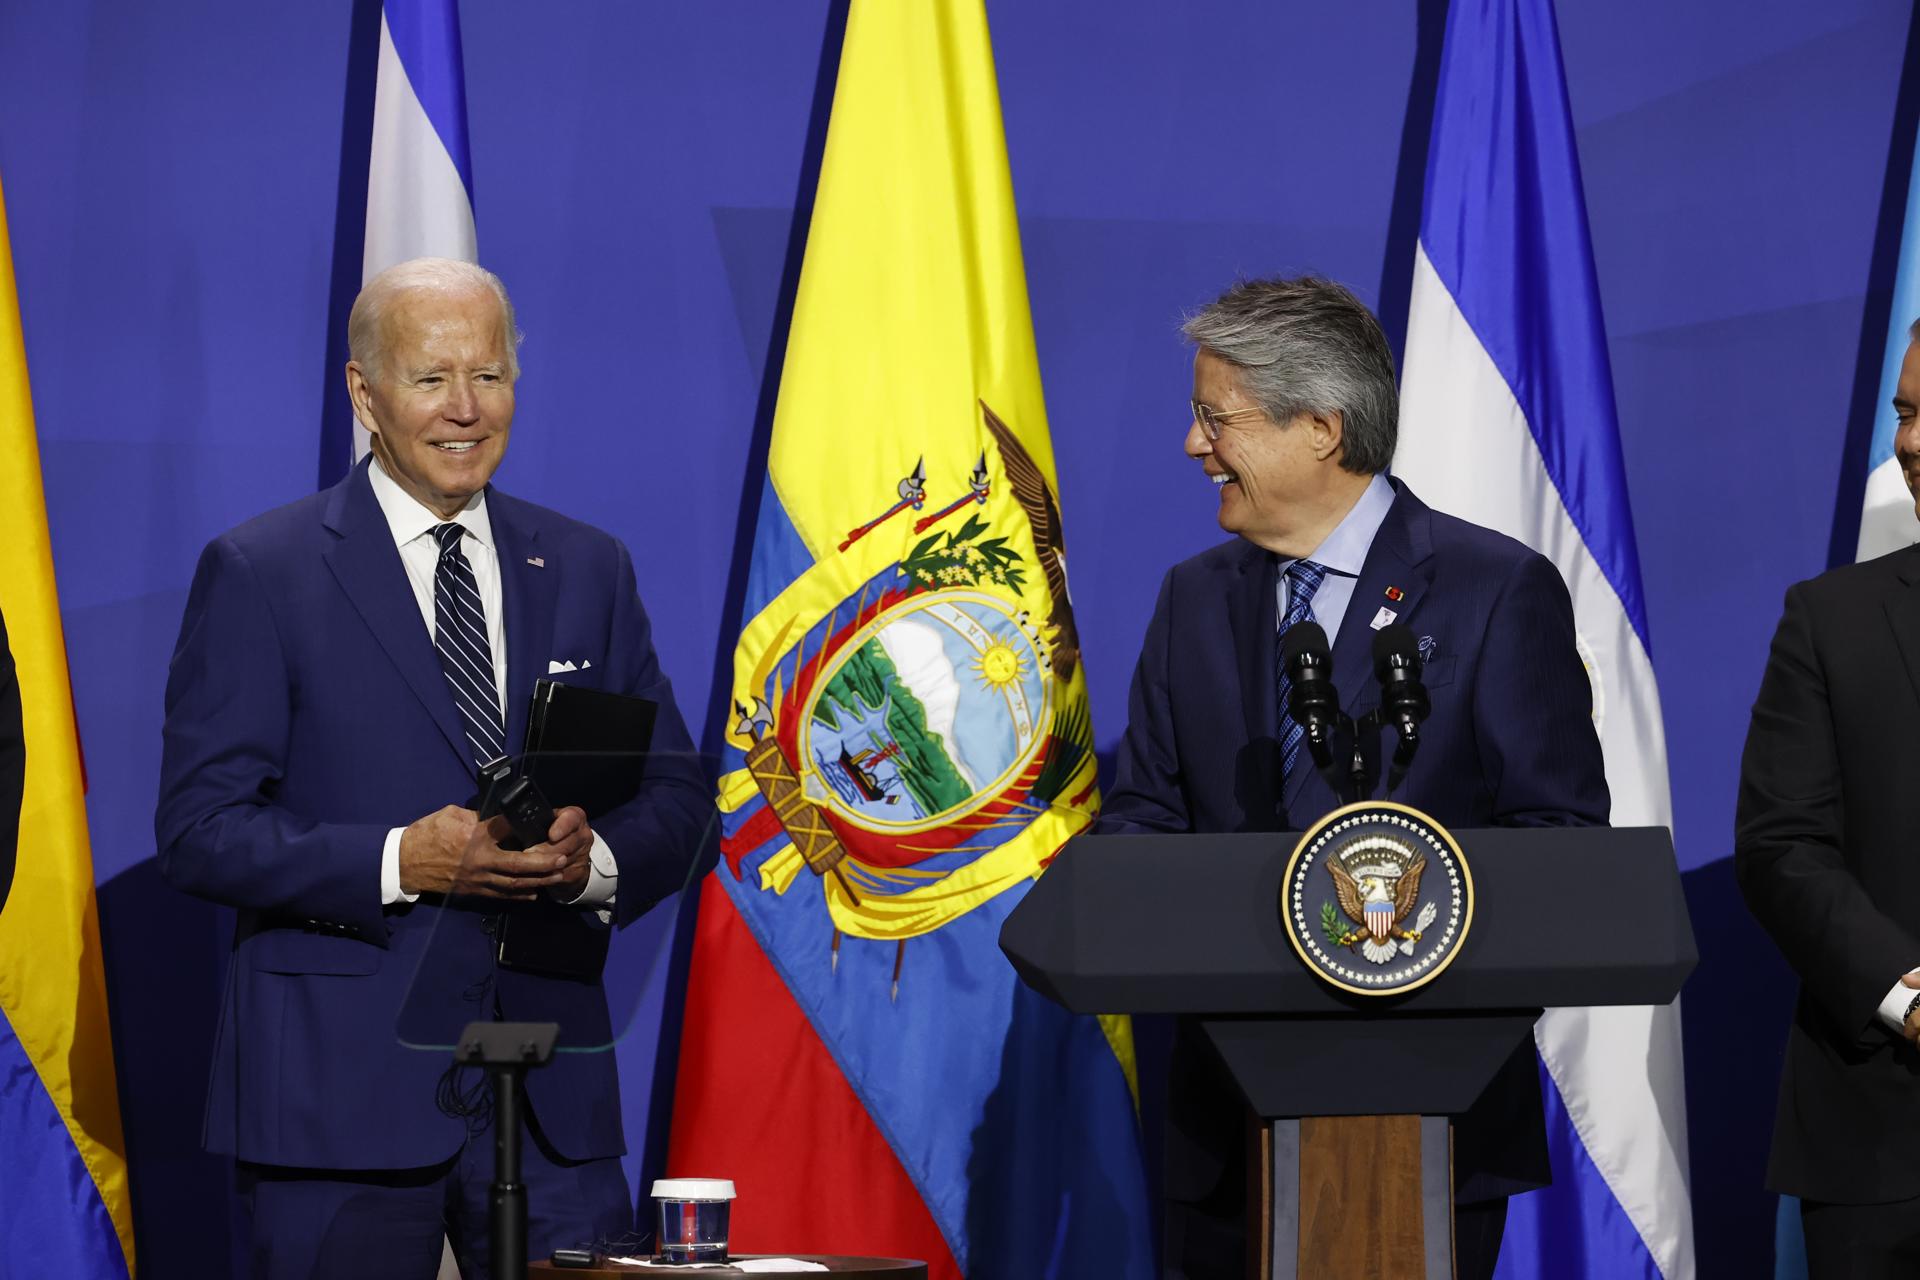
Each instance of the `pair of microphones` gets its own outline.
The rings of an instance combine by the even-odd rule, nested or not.
[[[1393,726],[1397,738],[1385,787],[1389,795],[1404,779],[1420,745],[1420,726],[1430,711],[1430,698],[1421,678],[1421,662],[1417,643],[1408,625],[1396,621],[1376,630],[1373,642],[1373,669],[1381,688],[1380,706],[1362,719],[1356,730]],[[1303,728],[1306,743],[1317,768],[1326,771],[1332,768],[1335,735],[1340,729],[1357,727],[1343,714],[1332,678],[1330,646],[1326,632],[1318,623],[1306,619],[1290,628],[1282,639],[1282,662],[1290,680],[1289,715]],[[1370,788],[1357,742],[1354,753],[1353,780],[1363,797]]]

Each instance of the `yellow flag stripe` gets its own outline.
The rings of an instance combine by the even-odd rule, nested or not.
[[[983,399],[1014,429],[1057,493],[1057,480],[1031,326],[1020,241],[985,12],[980,4],[858,3],[851,11],[794,314],[770,449],[769,470],[782,506],[817,561],[830,557],[848,530],[848,497],[891,499],[897,483],[914,468],[922,441],[985,436],[978,406]],[[965,469],[951,459],[927,476],[929,503],[936,506],[965,491]],[[887,527],[896,546],[909,521]]]
[[[59,1111],[113,1221],[131,1273],[134,1255],[125,1158],[109,1029],[79,748],[54,574],[4,201],[0,190],[0,603],[20,684],[27,759],[18,860],[10,896],[0,915],[0,1006]]]

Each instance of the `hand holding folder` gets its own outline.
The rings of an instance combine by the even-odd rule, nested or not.
[[[517,767],[488,790],[479,810],[484,818],[498,811],[500,795],[508,779],[528,778],[554,810],[573,805],[585,811],[590,822],[639,795],[658,705],[649,700],[542,679],[536,682],[523,751]],[[497,962],[504,967],[587,981],[596,980],[603,969],[611,930],[592,913],[555,902],[518,905],[500,914],[495,932]]]

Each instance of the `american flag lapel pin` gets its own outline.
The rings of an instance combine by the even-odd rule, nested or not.
[[[527,563],[532,566],[538,568],[544,568],[545,562],[543,557],[527,557]]]

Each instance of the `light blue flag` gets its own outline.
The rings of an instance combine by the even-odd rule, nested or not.
[[[1914,503],[1894,453],[1895,415],[1891,405],[1903,359],[1910,343],[1909,329],[1920,316],[1920,159],[1918,155],[1910,177],[1900,255],[1878,388],[1856,560],[1866,560],[1900,549],[1920,539],[1920,521],[1916,521]]]
[[[1664,738],[1589,233],[1551,0],[1453,0],[1443,49],[1411,301],[1396,472],[1434,506],[1518,538],[1553,560],[1568,584],[1583,661],[1589,672],[1616,825],[1671,825]],[[1536,1026],[1554,1184],[1511,1202],[1499,1277],[1691,1280],[1694,1272],[1678,1003],[1665,1008],[1550,1009]]]

